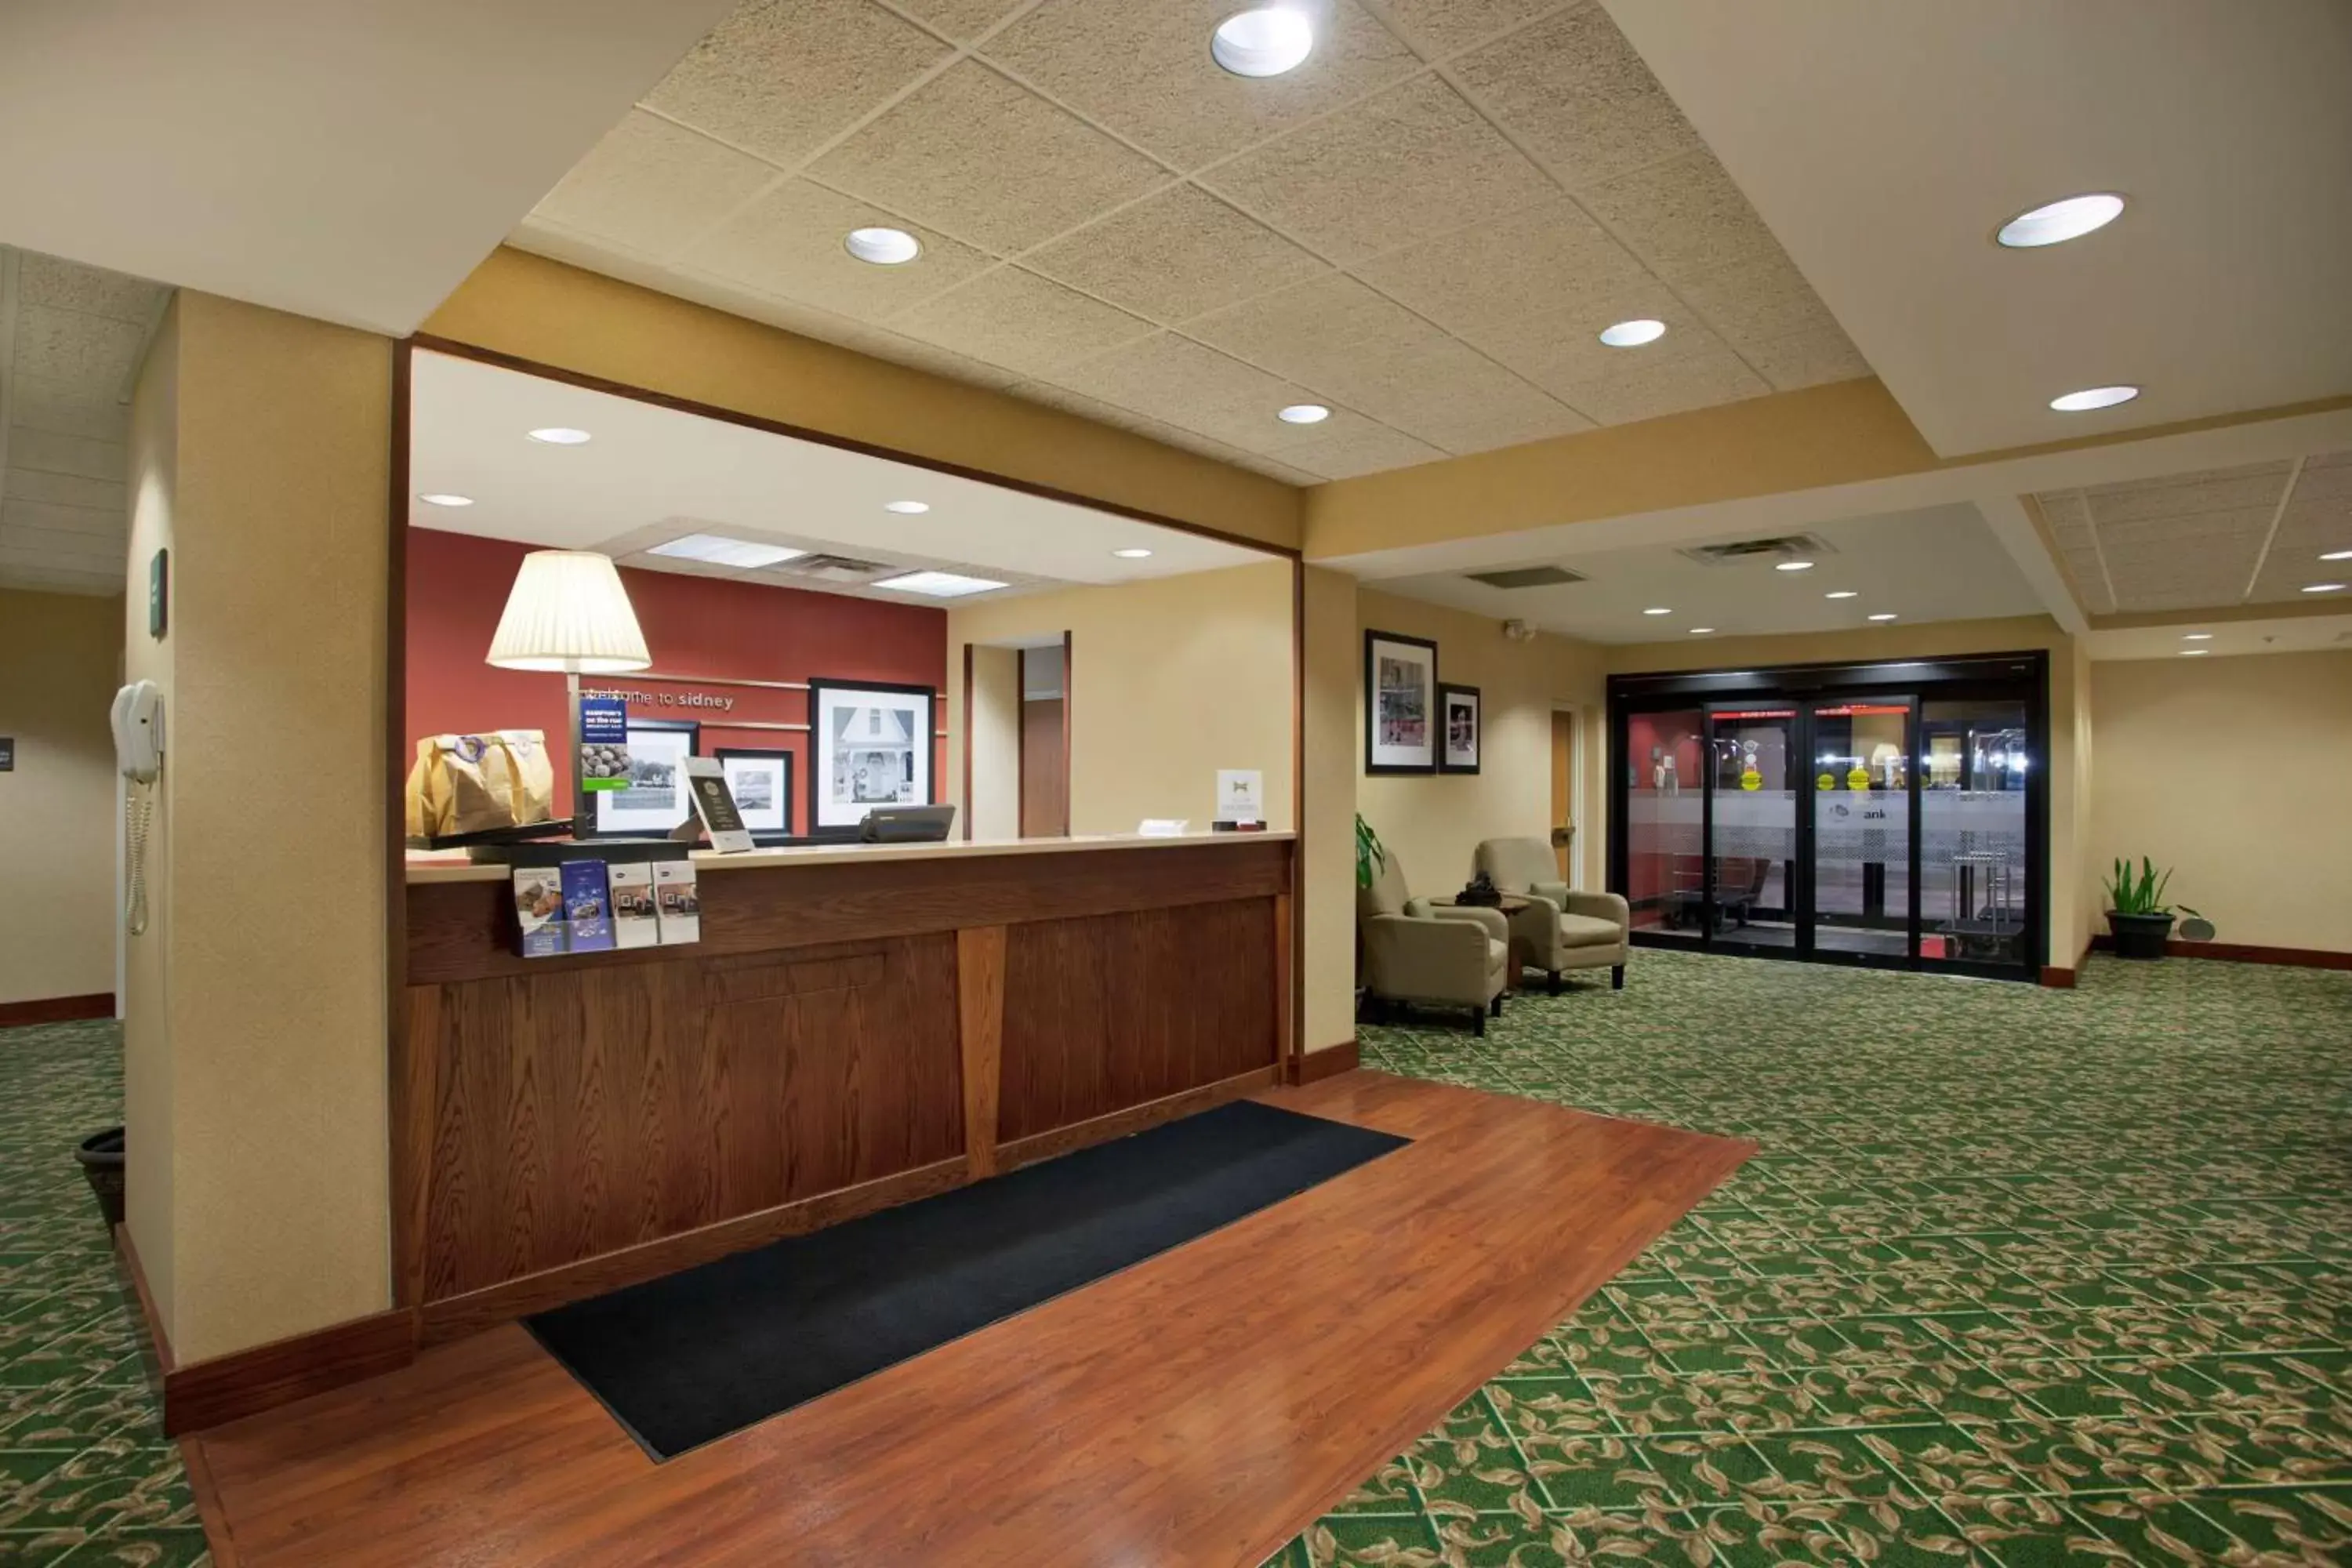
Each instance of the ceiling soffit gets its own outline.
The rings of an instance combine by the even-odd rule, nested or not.
[[[1295,482],[1341,478],[1866,374],[1868,367],[1599,5],[1521,0],[1330,0],[1315,54],[1290,75],[1249,82],[1216,68],[1205,44],[1231,4],[1193,0],[751,0],[700,44],[539,205],[514,237],[523,247],[902,363],[1045,402]],[[926,249],[903,268],[870,268],[842,251],[843,234],[868,224],[908,229]],[[1668,322],[1662,342],[1632,352],[1602,349],[1597,330],[1634,315]],[[1325,425],[1288,426],[1273,411],[1306,400],[1334,409]]]

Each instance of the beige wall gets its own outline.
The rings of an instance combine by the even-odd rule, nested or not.
[[[2147,857],[2174,870],[2168,896],[2213,920],[2220,942],[2352,952],[2352,909],[2339,887],[2352,857],[2352,658],[2351,652],[2100,662],[2092,669],[2093,731],[2099,761],[2091,793],[2089,864],[2103,874],[2117,856]]]
[[[2051,951],[2046,963],[2065,968],[2074,966],[2099,919],[2095,888],[2084,893],[2088,751],[2086,658],[2075,640],[2046,616],[1871,627],[1834,633],[1724,637],[1610,647],[1605,651],[1609,673],[1620,674],[1846,661],[1865,662],[2034,650],[2049,654],[2051,886],[2049,889]]]
[[[167,689],[166,816],[149,932],[135,941],[129,1067],[133,1232],[178,1359],[191,1363],[384,1309],[389,1303],[383,829],[391,349],[386,339],[184,290],[142,380],[134,409],[132,552],[142,573],[153,540],[170,539],[174,592],[169,647],[150,645],[138,610],[130,663]]]
[[[971,650],[971,692],[973,708],[970,721],[971,801],[961,804],[970,816],[971,836],[982,840],[1020,837],[1022,689],[1019,649],[975,646]],[[958,749],[950,746],[950,772],[957,766]],[[950,735],[964,733],[951,721]],[[961,774],[950,790],[961,790]]]
[[[1300,1048],[1309,1051],[1344,1044],[1354,1038],[1354,822],[1359,766],[1356,719],[1360,640],[1356,580],[1341,573],[1307,567],[1303,584],[1304,752],[1301,893],[1305,926],[1297,971],[1306,1003]]]
[[[1544,634],[1524,643],[1508,639],[1492,618],[1365,590],[1359,595],[1358,626],[1424,637],[1437,642],[1439,679],[1481,689],[1481,771],[1474,775],[1363,775],[1362,641],[1360,634],[1353,653],[1351,757],[1358,776],[1356,806],[1400,861],[1413,892],[1432,896],[1456,891],[1470,876],[1475,845],[1485,837],[1548,836],[1550,826],[1550,726],[1555,708],[1575,707],[1579,723],[1579,762],[1591,822],[1580,825],[1577,852],[1583,887],[1601,887],[1604,837],[1599,830],[1605,732],[1604,678],[1599,647]]]
[[[114,992],[115,773],[109,710],[121,668],[123,613],[121,598],[0,590],[0,734],[15,740],[15,770],[0,774],[0,876],[13,895],[0,900],[0,1004]]]
[[[1263,771],[1270,827],[1292,828],[1293,657],[1291,563],[1269,562],[1112,587],[1083,588],[950,610],[950,666],[959,668],[964,643],[1007,643],[1070,632],[1071,831],[1076,834],[1131,833],[1144,817],[1181,817],[1204,829],[1215,814],[1215,772],[1223,768]],[[960,756],[963,722],[960,682],[950,683],[950,756]]]
[[[932,375],[515,250],[496,251],[425,323],[428,333],[799,426],[1218,529],[1247,539],[1295,548],[1300,540],[1300,491],[1280,481],[1013,396]]]

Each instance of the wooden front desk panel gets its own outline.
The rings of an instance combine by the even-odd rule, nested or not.
[[[700,944],[527,961],[514,956],[510,892],[505,881],[416,882],[408,889],[410,981],[394,1079],[396,1289],[433,1340],[940,1189],[1275,1080],[1283,1064],[1289,841],[1225,841],[704,870]]]

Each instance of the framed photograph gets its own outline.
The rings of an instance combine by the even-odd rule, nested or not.
[[[755,843],[771,842],[793,836],[794,754],[785,750],[731,748],[720,747],[715,752],[746,827],[752,833]]]
[[[1441,721],[1441,771],[1449,773],[1475,773],[1479,772],[1481,729],[1480,690],[1476,687],[1440,682],[1438,710]]]
[[[1438,764],[1437,683],[1437,645],[1425,639],[1369,629],[1365,635],[1365,772],[1369,774],[1433,773]]]
[[[810,682],[812,831],[859,826],[868,812],[878,806],[937,804],[933,766],[936,693],[925,687],[813,678]]]
[[[664,837],[690,816],[692,805],[682,764],[686,757],[698,754],[699,726],[697,722],[632,718],[627,719],[628,782],[625,788],[588,793],[578,805],[574,833],[577,837]]]

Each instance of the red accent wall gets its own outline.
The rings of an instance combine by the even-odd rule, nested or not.
[[[1643,794],[1652,790],[1653,747],[1674,756],[1679,787],[1685,795],[1694,795],[1706,787],[1699,737],[1703,718],[1699,711],[1628,715],[1626,755],[1633,773],[1632,788]],[[1628,839],[1626,897],[1636,905],[1663,898],[1675,881],[1672,855],[1654,846]],[[1635,916],[1636,924],[1654,922],[1659,916],[1654,910]]]
[[[658,672],[789,682],[821,677],[930,686],[940,694],[935,716],[944,725],[948,616],[943,609],[898,605],[793,588],[625,568],[620,572]],[[572,814],[564,677],[494,668],[484,662],[526,544],[413,528],[407,531],[406,626],[406,732],[411,747],[424,735],[521,728],[542,730],[556,761],[556,816]],[[631,716],[698,721],[702,726],[698,750],[709,755],[722,746],[789,750],[794,753],[794,829],[808,830],[809,735],[736,728],[729,721],[806,723],[807,693],[632,681],[628,677],[595,677],[590,685],[654,694],[696,692],[735,700],[730,710],[630,705]],[[946,744],[935,740],[934,793],[945,793]]]

